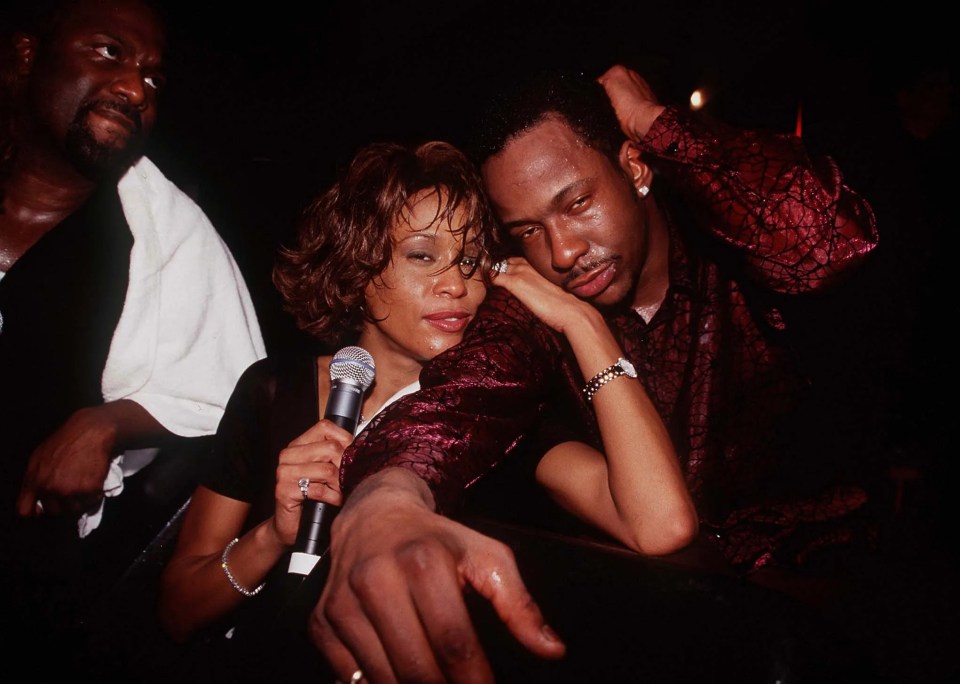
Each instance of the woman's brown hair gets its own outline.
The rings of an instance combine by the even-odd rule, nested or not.
[[[412,148],[394,143],[376,143],[365,146],[355,156],[334,185],[308,203],[299,218],[296,245],[281,250],[273,272],[273,281],[283,298],[285,311],[293,315],[299,328],[330,345],[354,339],[368,319],[362,309],[366,286],[389,265],[392,255],[392,229],[410,201],[423,191],[436,192],[440,202],[435,221],[450,222],[461,241],[461,254],[468,244],[479,253],[483,278],[488,278],[489,256],[495,241],[494,221],[475,167],[461,151],[446,142],[432,141]],[[452,222],[456,210],[462,210],[467,220],[462,228]]]

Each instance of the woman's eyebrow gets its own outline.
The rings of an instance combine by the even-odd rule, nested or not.
[[[434,234],[424,232],[428,229],[423,229],[423,230],[414,232],[402,238],[397,244],[401,244],[413,240],[420,241],[427,240],[425,241],[435,242],[437,238]]]

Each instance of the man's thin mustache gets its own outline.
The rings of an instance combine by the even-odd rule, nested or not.
[[[575,266],[571,272],[566,275],[563,280],[563,287],[567,288],[571,282],[585,273],[589,272],[603,265],[611,262],[615,260],[613,257],[598,257],[584,266]]]
[[[101,99],[86,103],[82,109],[82,113],[85,114],[97,109],[105,110],[111,110],[119,113],[132,121],[134,125],[135,131],[139,133],[142,129],[142,121],[139,108],[125,101],[119,100],[107,100]]]

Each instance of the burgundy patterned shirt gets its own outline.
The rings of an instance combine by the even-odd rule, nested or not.
[[[837,416],[817,416],[817,391],[791,338],[790,311],[799,305],[815,305],[818,294],[841,282],[878,243],[870,205],[847,187],[831,159],[811,160],[794,136],[739,131],[667,108],[640,144],[656,175],[657,198],[670,223],[669,288],[664,301],[649,323],[629,309],[608,314],[607,320],[670,431],[705,532],[713,536],[732,565],[746,571],[771,563],[795,563],[819,545],[849,540],[857,526],[845,524],[867,499],[863,488],[847,482],[849,442],[833,429],[844,422]],[[362,433],[344,455],[340,480],[346,493],[368,474],[393,465],[412,469],[429,484],[443,512],[454,511],[465,489],[513,454],[524,436],[544,432],[544,420],[561,405],[579,438],[599,446],[595,416],[579,394],[584,382],[566,343],[505,291],[494,286],[461,344],[433,360],[421,374],[421,391],[396,403]]]

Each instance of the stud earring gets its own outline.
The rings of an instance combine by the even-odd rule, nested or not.
[[[636,189],[641,198],[645,198],[650,191],[650,187],[644,183]]]

